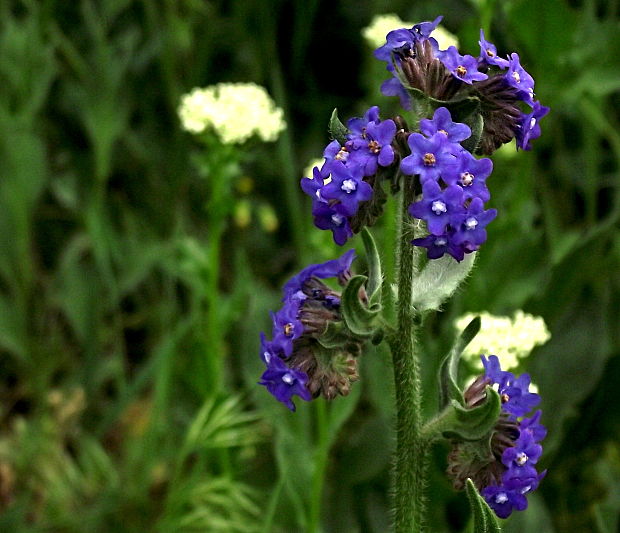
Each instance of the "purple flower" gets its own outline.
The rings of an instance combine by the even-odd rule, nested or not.
[[[429,139],[418,133],[412,133],[407,140],[412,153],[401,161],[401,170],[404,174],[411,175],[419,174],[422,182],[430,180],[437,180],[443,173],[453,170],[457,162],[454,153],[461,150],[460,146],[449,142],[443,133],[437,133]]]
[[[429,259],[437,259],[447,253],[459,262],[463,260],[464,256],[464,251],[462,247],[458,245],[455,245],[449,233],[445,233],[441,235],[429,235],[426,237],[412,240],[412,245],[427,248],[427,255]]]
[[[283,352],[286,357],[290,356],[293,350],[293,341],[299,338],[303,333],[303,324],[298,320],[299,307],[299,303],[294,301],[289,301],[276,313],[272,313],[273,330],[272,333],[272,345],[279,348]]]
[[[350,269],[352,263],[355,258],[355,250],[351,249],[343,254],[340,258],[331,260],[320,264],[313,264],[306,267],[293,277],[284,285],[283,290],[284,296],[282,301],[287,301],[300,291],[302,291],[304,283],[312,277],[323,279],[334,277],[342,278]]]
[[[514,375],[510,372],[502,370],[500,365],[499,358],[495,355],[491,355],[487,358],[481,354],[481,359],[485,372],[485,377],[489,379],[492,384],[499,384],[500,391],[510,380],[514,379]]]
[[[348,161],[350,154],[350,150],[347,142],[346,146],[341,146],[337,139],[328,144],[324,151],[324,157],[327,163],[330,163],[336,161],[344,163]]]
[[[485,228],[497,215],[497,210],[491,209],[485,211],[483,207],[483,200],[475,196],[471,202],[467,210],[460,213],[458,218],[454,217],[453,224],[455,229],[454,242],[458,244],[468,243],[471,249],[475,250],[486,241],[487,236]]]
[[[459,142],[466,139],[471,136],[471,129],[465,124],[453,122],[449,110],[444,107],[438,107],[435,112],[432,119],[422,119],[420,122],[420,131],[428,137],[432,137],[435,133],[443,133],[450,142]]]
[[[382,83],[380,90],[382,95],[389,96],[398,96],[402,107],[406,110],[411,111],[412,106],[409,94],[398,78],[394,74],[392,77]]]
[[[278,357],[281,352],[281,348],[272,342],[267,340],[264,333],[262,331],[260,334],[260,356],[261,360],[266,364],[264,365],[269,365],[270,360],[275,357]]]
[[[460,187],[453,185],[448,187],[442,191],[439,185],[433,181],[428,181],[423,184],[423,197],[421,201],[412,204],[409,208],[409,212],[413,217],[426,220],[429,231],[434,235],[440,236],[445,233],[447,224],[450,224],[452,219],[465,211],[463,205],[463,192]],[[454,244],[459,244],[456,240]]]
[[[367,182],[363,181],[363,167],[359,166],[348,167],[343,164],[334,164],[331,168],[332,179],[330,183],[324,186],[321,192],[321,197],[330,200],[339,200],[339,212],[346,216],[352,216],[357,212],[359,203],[368,200],[372,197],[373,189]]]
[[[310,401],[312,397],[306,385],[308,377],[306,373],[290,368],[278,357],[272,357],[269,361],[267,368],[261,377],[259,384],[265,386],[270,393],[279,401],[285,404],[291,411],[295,411],[295,406],[291,398],[294,394],[306,401]]]
[[[367,128],[370,123],[379,123],[379,106],[373,106],[365,112],[364,117],[356,117],[349,119],[347,123],[347,127],[350,131],[352,135],[356,135],[364,137]]]
[[[301,178],[300,185],[303,191],[313,199],[313,201],[325,203],[327,202],[321,195],[321,190],[323,187],[326,179],[330,176],[329,166],[325,163],[320,170],[317,166],[313,168],[313,178]]]
[[[335,243],[342,246],[353,234],[346,215],[340,206],[336,205],[332,207],[326,204],[322,204],[316,203],[313,208],[312,213],[314,217],[314,224],[320,229],[328,229],[332,231],[333,237]]]
[[[374,54],[377,59],[391,63],[392,59],[392,54],[406,56],[412,56],[414,53],[413,49],[416,42],[421,42],[429,38],[431,34],[444,17],[440,16],[431,22],[427,21],[416,24],[410,29],[403,28],[390,31],[386,37],[386,43],[374,51]]]
[[[533,106],[534,86],[534,80],[530,74],[521,66],[519,57],[517,53],[512,53],[510,56],[509,66],[505,78],[508,84],[516,89],[520,98],[527,103]]]
[[[540,395],[529,392],[530,378],[528,374],[523,374],[517,378],[511,381],[503,388],[499,391],[503,401],[502,410],[510,414],[515,417],[520,417],[525,415],[540,403]]]
[[[394,138],[396,131],[396,124],[391,120],[386,120],[380,123],[370,122],[367,126],[364,135],[355,136],[349,141],[354,149],[350,157],[351,165],[360,165],[363,169],[364,176],[370,176],[376,174],[378,165],[385,167],[391,165],[394,160],[394,153],[391,143]]]
[[[465,199],[478,197],[485,202],[491,198],[485,182],[486,178],[491,174],[493,168],[493,164],[491,160],[487,158],[478,159],[469,152],[464,150],[458,154],[458,164],[453,172],[442,175],[443,180],[447,183],[458,185],[463,189]]]
[[[508,67],[509,61],[505,59],[498,57],[497,52],[495,45],[487,41],[484,36],[484,32],[481,28],[480,33],[480,38],[479,42],[480,48],[480,59],[483,64],[494,65],[499,67],[503,69]]]
[[[540,137],[541,133],[539,122],[539,120],[549,112],[550,108],[545,106],[541,105],[539,101],[534,101],[532,108],[532,112],[528,114],[524,114],[516,132],[517,147],[526,150],[530,150],[531,148],[530,141]]]
[[[481,494],[498,517],[505,519],[515,510],[521,511],[526,509],[528,505],[527,499],[521,491],[520,482],[515,480],[511,480],[500,486],[493,486],[485,487]]]
[[[511,472],[511,477],[519,477],[523,478],[532,476],[532,467],[536,464],[542,453],[542,446],[534,441],[532,435],[525,432],[521,432],[520,436],[512,446],[505,449],[502,455],[502,462]],[[535,474],[535,469],[533,472]]]
[[[487,79],[487,75],[478,71],[478,61],[472,55],[460,55],[456,47],[451,45],[447,50],[438,52],[438,57],[447,69],[458,79],[470,85],[475,81],[481,81]]]
[[[546,428],[540,423],[540,419],[542,411],[538,410],[532,417],[528,418],[523,418],[520,423],[520,427],[519,428],[521,433],[529,433],[533,438],[535,442],[539,442],[543,440],[546,436],[547,432]]]
[[[437,27],[440,23],[444,16],[439,16],[431,22],[427,21],[416,24],[410,29],[417,37],[418,41],[424,40],[430,37],[430,35]]]

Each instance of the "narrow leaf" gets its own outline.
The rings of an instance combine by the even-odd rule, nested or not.
[[[466,278],[473,267],[475,260],[475,252],[465,256],[462,262],[458,262],[447,254],[440,258],[429,261],[420,274],[414,281],[412,288],[412,304],[418,311],[437,310],[445,300],[449,298]]]
[[[380,299],[381,295],[381,288],[383,280],[383,276],[380,257],[377,248],[376,244],[372,235],[367,228],[364,228],[361,233],[362,239],[364,244],[368,266],[368,281],[366,285],[369,301],[373,302]]]
[[[481,322],[480,317],[475,317],[457,338],[451,349],[444,358],[439,368],[440,396],[441,408],[447,406],[451,400],[463,401],[462,392],[458,384],[458,367],[459,359],[466,346],[470,343],[479,331]]]
[[[328,129],[331,137],[336,140],[342,145],[344,145],[347,139],[346,137],[349,132],[348,130],[340,120],[338,116],[337,108],[334,109],[330,118]]]
[[[472,533],[502,533],[496,516],[487,503],[482,497],[469,477],[466,483],[466,492],[473,515],[473,526]]]
[[[351,278],[344,290],[341,299],[341,309],[344,320],[348,328],[354,335],[362,337],[370,337],[377,331],[376,320],[381,310],[381,305],[377,303],[368,306],[360,300],[359,294],[362,287],[368,278],[365,276],[358,275]]]
[[[487,386],[486,393],[486,399],[483,404],[473,408],[468,408],[464,407],[454,399],[451,403],[454,410],[454,417],[451,421],[451,423],[444,426],[443,436],[447,438],[454,438],[467,441],[477,441],[490,434],[498,420],[501,409],[501,400],[499,394],[493,389]]]

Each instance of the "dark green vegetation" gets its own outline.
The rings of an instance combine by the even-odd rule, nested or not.
[[[375,13],[394,12],[413,22],[445,14],[444,26],[459,36],[463,50],[475,54],[480,24],[502,52],[519,51],[523,65],[535,76],[538,99],[552,108],[532,152],[497,156],[489,185],[498,214],[471,279],[440,315],[430,318],[426,352],[437,365],[453,339],[452,320],[466,310],[510,314],[519,308],[544,317],[554,337],[524,363],[543,395],[544,422],[550,429],[541,466],[550,470],[527,510],[505,523],[505,531],[617,531],[620,505],[620,412],[616,399],[620,370],[620,1],[550,0],[379,2],[144,0],[2,0],[0,14],[0,530],[16,532],[204,531],[208,532],[387,531],[388,467],[392,448],[392,377],[387,354],[371,348],[361,362],[362,378],[348,398],[302,404],[293,415],[255,384],[262,370],[258,354],[258,331],[269,328],[268,310],[278,306],[280,284],[307,260],[315,262],[339,255],[329,236],[312,229],[308,204],[296,185],[308,160],[319,156],[327,140],[326,125],[334,106],[343,118],[358,114],[377,102],[387,117],[397,104],[378,95],[384,72],[359,34]],[[220,81],[254,81],[266,87],[287,114],[288,130],[275,145],[249,143],[241,177],[229,184],[237,203],[225,206],[210,203],[213,180],[197,173],[191,159],[198,145],[179,126],[175,110],[183,92]],[[436,447],[430,493],[434,531],[463,531],[468,523],[466,495],[453,492],[444,476],[446,448]],[[270,205],[278,215],[279,229],[260,222]],[[252,223],[244,225],[238,206],[251,205]],[[436,402],[436,391],[428,390],[423,402]],[[206,222],[217,218],[224,222],[217,230]],[[222,230],[221,248],[212,238]]]

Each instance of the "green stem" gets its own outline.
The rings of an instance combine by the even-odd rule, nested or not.
[[[413,278],[417,273],[417,254],[411,244],[414,233],[414,226],[406,210],[414,199],[413,182],[405,179],[400,197],[400,230],[397,256],[398,262],[398,310],[396,334],[389,338],[393,360],[395,383],[397,419],[397,447],[393,470],[393,493],[394,527],[395,533],[418,533],[422,531],[425,508],[423,492],[425,481],[428,445],[421,435],[421,402],[422,390],[418,355],[416,351],[417,318],[411,303]]]
[[[315,405],[317,421],[317,429],[318,435],[316,448],[315,465],[312,482],[312,488],[308,524],[307,533],[317,533],[319,526],[321,505],[323,492],[325,474],[329,452],[328,417],[327,406],[325,401],[317,401]]]

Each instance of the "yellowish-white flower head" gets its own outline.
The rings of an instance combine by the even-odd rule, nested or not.
[[[385,44],[387,34],[393,30],[403,28],[411,28],[415,23],[402,21],[396,14],[384,14],[375,16],[367,27],[362,30],[362,35],[371,47],[376,48]],[[432,32],[432,37],[436,39],[441,50],[445,50],[452,45],[458,47],[458,38],[440,26]]]
[[[551,336],[542,317],[537,317],[519,310],[512,317],[502,316],[495,316],[488,313],[474,314],[466,314],[455,321],[455,326],[461,332],[474,317],[481,316],[481,330],[467,347],[463,353],[464,358],[472,363],[476,368],[481,369],[480,355],[496,355],[500,358],[502,369],[507,370],[517,367],[520,359],[528,356],[535,346],[545,344]]]
[[[206,88],[196,88],[182,97],[178,112],[183,128],[191,133],[198,134],[208,129],[212,129],[224,144],[238,144],[244,142],[254,135],[265,141],[274,141],[286,126],[281,109],[277,107],[264,88],[254,83],[220,83]]]

